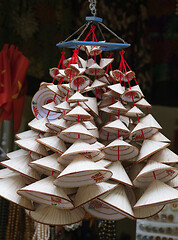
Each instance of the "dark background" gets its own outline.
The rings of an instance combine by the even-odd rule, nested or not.
[[[177,95],[178,83],[177,79],[178,71],[177,65],[178,53],[178,34],[177,30],[178,26],[178,18],[176,6],[176,0],[131,0],[127,1],[115,0],[105,1],[107,0],[99,0],[97,3],[97,16],[102,17],[104,24],[114,31],[127,42],[131,43],[131,47],[126,50],[125,57],[131,68],[136,72],[137,80],[141,87],[147,99],[151,104],[155,104],[169,106],[178,106]],[[59,60],[61,55],[61,49],[56,48],[56,43],[63,40],[67,37],[85,22],[85,16],[90,15],[89,5],[87,0],[77,0],[73,1],[65,0],[8,0],[4,1],[0,0],[0,48],[4,43],[15,44],[31,62],[27,77],[28,83],[28,95],[33,95],[37,90],[41,81],[46,81],[50,82],[52,80],[49,75],[49,68],[57,66]],[[119,55],[116,50],[114,54],[115,59],[119,61]],[[113,37],[106,34],[110,41],[114,41]]]

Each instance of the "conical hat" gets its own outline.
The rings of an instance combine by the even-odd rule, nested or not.
[[[64,168],[61,164],[57,163],[57,159],[60,155],[59,153],[55,153],[53,154],[39,159],[31,162],[32,163],[29,163],[30,166],[35,169],[39,172],[48,176],[53,175],[55,177],[56,177],[62,172]]]
[[[140,107],[141,108],[152,108],[152,106],[144,99],[146,98],[142,98],[142,99],[136,102],[136,106]]]
[[[108,107],[116,102],[116,100],[112,98],[103,96],[102,100],[98,103],[98,107],[100,108],[108,106]]]
[[[6,154],[6,155],[9,159],[21,156],[26,155],[30,154],[28,153],[30,152],[23,149],[19,149],[14,151],[13,151]]]
[[[118,82],[123,81],[124,77],[124,73],[123,73],[119,70],[113,70],[115,71],[110,71],[110,76],[116,81],[120,81]]]
[[[68,94],[69,96],[69,97],[73,95],[74,92],[70,87],[69,83],[65,83],[67,84],[63,84],[57,85],[60,92],[61,91],[64,95]]]
[[[79,76],[75,76],[72,80],[70,84],[70,86],[72,90],[81,91],[88,87],[89,86],[91,81],[90,78],[86,77],[88,76],[82,75],[77,75]]]
[[[0,179],[0,196],[16,204],[25,208],[26,209],[34,211],[34,207],[31,201],[27,200],[27,199],[22,197],[17,194],[17,191],[21,188],[25,186],[25,183],[21,175],[16,175],[2,179]]]
[[[123,81],[127,82],[133,80],[131,79],[135,78],[135,73],[134,72],[130,70],[131,71],[126,72],[124,75]]]
[[[119,83],[111,85],[109,85],[108,88],[117,93],[121,95],[124,93],[124,87],[121,87],[123,86]]]
[[[95,89],[105,87],[107,84],[103,82],[96,79],[95,79],[91,86],[92,89]]]
[[[168,185],[174,188],[178,188],[178,174],[176,177],[171,180],[167,182]]]
[[[85,73],[89,75],[95,76],[95,74],[101,76],[99,75],[104,75],[105,71],[105,70],[100,67],[97,63],[94,63],[94,64],[88,67],[88,69],[86,69]]]
[[[11,169],[5,168],[4,169],[0,169],[0,179],[2,179],[10,177],[16,175],[20,175],[18,173],[10,170]]]
[[[131,131],[122,123],[123,122],[119,119],[116,120],[111,122],[107,124],[103,127],[103,129],[110,132],[117,133],[119,129],[119,135],[126,135]]]
[[[76,70],[78,73],[79,74],[83,74],[84,73],[86,68],[82,68],[78,65],[80,64],[71,64],[70,63],[69,68]],[[65,71],[65,70],[64,69],[64,71]]]
[[[144,117],[140,119],[140,122],[146,125],[157,128],[158,129],[162,129],[162,128],[159,124],[153,117],[151,114],[149,114]]]
[[[139,85],[137,85],[135,86],[130,88],[125,91],[121,96],[122,100],[126,101],[127,102],[133,102],[134,99],[134,103],[135,102],[139,101],[143,96],[144,98],[142,91],[141,93],[141,89],[139,87],[135,87]]]
[[[32,138],[32,137],[36,138],[38,136],[39,132],[38,131],[28,130],[20,133],[18,133],[14,136],[16,136],[16,138],[21,139]]]
[[[129,138],[133,141],[137,141],[150,138],[152,136],[157,132],[158,132],[158,129],[154,127],[147,125],[143,123],[139,122],[132,131],[129,136]]]
[[[126,172],[124,168],[120,162],[118,160],[117,162],[113,162],[112,164],[107,167],[107,169],[109,169],[113,174],[111,178],[113,180],[115,180],[124,184],[131,186],[133,186],[133,185]]]
[[[151,137],[149,139],[154,141],[167,142],[172,142],[170,140],[161,133],[159,132],[156,133]]]
[[[171,167],[165,164],[160,163],[153,160],[149,160],[142,170],[141,170],[137,176],[133,181],[134,186],[137,187],[145,187],[149,185],[155,178],[156,176],[156,179],[162,181],[162,182],[166,182],[174,178],[178,173],[174,167]],[[154,175],[153,173],[154,171]]]
[[[78,64],[70,64],[69,67],[65,68],[64,71],[65,76],[69,77],[67,78],[72,78],[76,76],[78,76],[76,75],[80,72],[79,71],[77,68],[78,65],[78,69],[79,68]]]
[[[119,93],[118,93],[113,90],[109,90],[111,91],[107,91],[103,93],[103,97],[107,97],[114,98],[118,99]],[[116,85],[112,85],[114,86]],[[113,87],[113,88],[114,88],[115,87]],[[116,89],[117,89],[117,88],[116,87]]]
[[[95,199],[89,202],[88,202],[84,205],[84,209],[91,215],[99,219],[108,220],[119,220],[125,218],[125,216],[119,212],[120,211],[114,209],[114,208],[107,204],[106,204],[97,198],[95,198]]]
[[[128,217],[134,219],[134,214],[130,203],[126,194],[123,186],[121,185],[119,185],[119,186],[112,190],[104,194],[97,198],[100,200],[109,205],[111,205],[116,211],[118,208],[119,212]]]
[[[54,67],[54,68],[49,69],[49,73],[51,77],[57,79],[55,80],[59,80],[59,77],[58,79],[57,74],[59,74],[59,68]]]
[[[43,224],[52,225],[68,225],[73,224],[79,222],[84,218],[85,214],[85,213],[84,209],[80,208],[72,209],[74,210],[64,209],[59,209],[53,206],[49,206],[39,205],[35,211],[30,211],[30,216],[34,221],[39,222]]]
[[[153,206],[167,204],[169,203],[178,201],[178,192],[177,190],[158,180],[154,180],[148,187],[145,191],[143,195],[141,197],[137,202],[134,207],[135,209],[147,206]]]
[[[117,138],[117,139],[112,142],[106,146],[103,150],[104,153],[106,154],[105,159],[112,161],[116,161],[118,160],[123,161],[121,160],[130,161],[133,159],[137,156],[139,152],[138,148],[124,141]]]
[[[97,105],[97,99],[94,97],[86,97],[88,101],[85,102],[85,105],[89,107],[89,109],[93,112],[98,116],[99,115]]]
[[[104,107],[100,108],[100,111],[104,112],[110,115],[113,114],[115,114],[115,111],[111,109],[107,106],[108,107]]]
[[[131,179],[132,183],[133,181],[139,173],[143,168],[145,165],[145,163],[143,162],[139,162],[141,163],[136,163],[132,164],[132,165],[128,172],[129,178]]]
[[[76,141],[79,138],[84,140],[89,143],[93,143],[96,142],[96,138],[80,123],[76,123],[78,124],[73,125],[70,127],[62,131],[58,136],[60,138],[66,142],[72,143]]]
[[[119,185],[114,183],[108,182],[102,182],[100,183],[92,184],[86,187],[87,186],[80,187],[77,192],[75,196],[74,203],[75,207],[78,207],[92,200],[97,197],[98,197],[107,192],[113,189]]]
[[[48,154],[48,153],[45,147],[39,143],[33,138],[28,138],[30,139],[26,139],[16,140],[15,142],[19,147],[24,149],[30,151],[37,153],[43,156],[47,156]]]
[[[58,119],[57,119],[49,123],[46,123],[46,126],[54,131],[59,132],[61,131],[62,128],[62,130],[67,128],[68,126],[68,124],[66,120],[62,118]]]
[[[94,147],[95,147],[101,150],[102,149],[106,146],[105,145],[97,141],[95,143],[91,144],[93,148]]]
[[[98,129],[88,129],[88,130],[95,138],[99,138],[99,133]]]
[[[67,112],[71,110],[71,108],[68,102],[66,101],[63,102],[55,106],[56,109],[61,110],[62,113],[63,110]]]
[[[161,163],[165,163],[167,164],[174,163],[178,163],[178,155],[174,153],[174,152],[167,148],[164,149],[154,154],[151,158],[151,159]]]
[[[166,205],[160,205],[158,206],[145,206],[144,208],[144,206],[140,208],[137,208],[133,209],[134,215],[137,219],[142,219],[154,216],[155,215],[161,211],[164,207]]]
[[[25,176],[34,180],[39,180],[40,178],[39,174],[33,169],[29,166],[28,167],[28,163],[32,161],[30,155],[26,155],[18,157],[9,160],[3,161],[0,163],[4,166],[7,167],[11,170],[15,171]]]
[[[73,205],[71,201],[65,192],[61,188],[57,187],[53,184],[53,182],[55,179],[55,178],[51,176],[49,177],[43,178],[42,180],[38,181],[20,189],[18,192],[18,194],[19,194],[26,198],[38,203],[43,204],[55,206],[55,207],[65,209],[69,209],[73,208]]]
[[[33,129],[37,131],[48,132],[50,132],[50,130],[47,126],[46,128],[46,123],[50,122],[49,121],[45,116],[44,118],[38,119],[34,118],[33,120],[28,123],[28,126]]]
[[[111,171],[108,170],[96,163],[95,163],[91,160],[83,156],[76,156],[73,161],[69,164],[57,178],[54,182],[55,185],[63,187],[78,187],[88,185],[105,181],[111,177],[112,175]]]
[[[52,85],[48,85],[47,88],[59,96],[59,97],[63,97],[65,95],[58,89],[57,85],[53,85],[55,84]]]
[[[56,112],[56,113],[61,111],[57,108],[55,107],[59,105],[56,105],[54,101],[51,102],[46,104],[41,107],[49,111]]]
[[[80,63],[82,68],[86,68],[87,66],[87,61],[86,61],[83,59],[78,55],[77,55],[79,63]],[[81,49],[81,48],[80,47],[80,49]]]
[[[103,76],[98,79],[98,80],[104,83],[109,84],[109,81],[108,81],[106,76]]]
[[[89,111],[91,110],[86,106],[84,102],[77,102],[79,103],[75,102],[77,103],[70,103],[70,106],[73,108],[77,106],[78,105],[80,105],[84,110]]]
[[[110,141],[114,140],[118,138],[118,133],[116,134],[117,133],[112,133],[107,131],[102,128],[101,129],[99,135],[100,139],[108,141]]]
[[[64,161],[68,159],[68,160],[72,161],[74,157],[75,156],[79,154],[90,155],[92,157],[93,157],[99,153],[100,151],[100,150],[88,143],[80,139],[79,139],[73,143],[57,160],[62,164],[62,159],[64,159]]]
[[[140,116],[138,117],[145,116],[145,114],[137,107],[135,106],[133,107],[125,114],[126,116],[135,117]]]
[[[99,64],[101,68],[104,68],[109,65],[114,61],[114,58],[101,58],[100,60],[100,64]]]
[[[118,109],[120,113],[126,113],[128,111],[123,105],[120,101],[117,101],[117,102],[107,107],[109,108],[113,110],[114,110],[118,111]]]
[[[45,83],[36,93],[33,97],[32,100],[31,104],[32,110],[33,113],[36,118],[39,119],[46,117],[48,113],[48,118],[49,120],[53,120],[57,118],[61,115],[61,113],[57,113],[51,112],[49,114],[47,109],[42,108],[42,106],[52,101],[56,102],[55,103],[55,104],[59,104],[61,100],[60,101],[61,97],[57,95],[56,95],[54,100],[54,94],[51,90],[49,90],[47,86],[52,85],[54,84]]]
[[[85,121],[89,120],[93,120],[93,118],[88,112],[84,110],[81,106],[77,105],[75,108],[70,111],[63,117],[65,120],[76,121],[78,120],[78,116],[79,118],[79,120],[84,120],[82,121],[86,120]]]
[[[42,139],[37,139],[36,141],[51,149],[53,151],[55,151],[61,153],[65,152],[66,148],[66,147],[63,141],[56,136],[49,136],[51,137],[40,138]]]
[[[103,160],[99,160],[98,163],[104,167],[106,167],[106,168],[113,163],[112,162],[112,161],[107,160],[105,159],[101,159]]]
[[[158,151],[164,148],[165,148],[171,144],[167,143],[161,142],[149,140],[144,140],[144,141],[140,150],[140,152],[138,156],[137,161],[138,162],[142,161]]]
[[[84,102],[88,101],[81,93],[77,91],[77,92],[74,93],[67,101],[70,103],[80,102]]]

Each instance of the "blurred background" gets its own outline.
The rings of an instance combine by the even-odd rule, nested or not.
[[[103,18],[103,23],[111,29],[132,46],[125,51],[125,58],[131,68],[136,74],[137,80],[140,85],[145,97],[153,107],[151,113],[163,128],[162,133],[172,141],[171,149],[178,154],[178,101],[177,97],[178,87],[178,69],[177,65],[178,59],[178,1],[174,0],[130,0],[126,1],[116,0],[97,0],[97,16]],[[77,0],[73,1],[67,0],[9,0],[0,2],[0,49],[3,49],[4,44],[13,45],[29,60],[30,64],[26,75],[27,87],[26,94],[24,98],[25,103],[19,132],[24,131],[27,127],[27,123],[34,118],[31,111],[31,99],[39,87],[41,82],[52,82],[48,69],[57,66],[63,49],[57,49],[56,44],[66,38],[77,29],[84,24],[86,16],[90,16],[89,4],[87,0]],[[24,215],[19,215],[21,225],[16,226],[16,230],[20,231],[19,235],[10,237],[5,234],[7,230],[5,226],[8,225],[8,231],[15,231],[12,223],[14,218],[11,213],[11,219],[9,219],[8,209],[9,207],[8,203],[1,199],[1,220],[0,231],[1,239],[27,239],[25,236],[25,228],[23,224]],[[118,222],[118,239],[135,239],[135,222],[125,219]],[[2,149],[4,138],[8,146],[4,151],[12,150],[14,137],[12,127],[8,122],[3,123],[3,127],[1,120],[0,144]],[[114,55],[116,68],[119,60],[119,55],[115,50]],[[70,57],[70,52],[66,50],[66,59],[68,53]],[[6,128],[6,132],[3,136],[3,128]],[[14,206],[10,206],[10,210],[14,209]],[[83,239],[90,239],[92,235],[90,234],[90,238],[80,238]],[[1,160],[3,160],[3,154],[1,154]],[[113,42],[112,37],[109,41]],[[130,229],[128,234],[128,225]]]

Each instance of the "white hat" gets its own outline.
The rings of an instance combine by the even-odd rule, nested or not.
[[[39,205],[36,209],[35,211],[30,211],[30,216],[34,221],[39,222],[43,224],[52,225],[68,225],[73,224],[79,222],[84,218],[85,214],[85,213],[84,209],[80,208],[72,209],[74,210],[64,209],[59,209],[53,206],[49,206]]]
[[[58,208],[65,209],[72,209],[73,207],[73,205],[71,201],[67,195],[63,190],[62,188],[56,187],[53,183],[53,182],[55,179],[55,178],[51,176],[49,177],[43,178],[43,179],[29,185],[20,189],[18,192],[18,194],[19,194],[26,198],[38,203],[48,205],[54,206]]]
[[[68,126],[68,122],[62,118],[58,119],[57,119],[48,123],[46,123],[46,126],[56,132],[60,132],[62,130],[67,128]]]
[[[13,151],[6,154],[6,155],[9,159],[21,156],[26,155],[30,154],[28,153],[30,152],[23,149],[19,149],[14,151]]]
[[[38,131],[47,132],[51,132],[51,131],[47,126],[46,128],[46,123],[50,122],[49,121],[48,118],[44,117],[45,118],[38,119],[34,118],[33,120],[28,123],[28,126],[34,130]]]
[[[63,101],[63,102],[55,106],[55,108],[61,111],[62,113],[63,111],[67,112],[71,110],[71,107],[67,101]]]
[[[125,91],[123,86],[119,83],[111,85],[108,86],[108,88],[112,90],[112,91],[117,93],[118,94],[122,95],[124,92]]]
[[[64,94],[58,89],[57,85],[53,84],[52,85],[48,85],[47,88],[59,96],[59,98],[65,97],[64,96]],[[60,76],[60,78],[61,78],[61,77]]]
[[[79,91],[83,90],[87,87],[88,87],[91,81],[90,78],[86,77],[88,76],[83,75],[79,75],[77,76],[76,76],[71,80],[70,85],[71,89],[74,90]]]
[[[108,170],[101,165],[95,163],[91,160],[81,155],[75,157],[73,161],[69,164],[57,178],[54,182],[55,185],[63,187],[78,187],[88,185],[105,181],[111,177],[112,175],[111,171]]]
[[[75,92],[67,101],[70,103],[81,102],[85,102],[89,100],[85,97],[79,92]]]
[[[89,143],[93,143],[96,142],[96,138],[80,123],[76,123],[78,124],[73,125],[70,127],[64,130],[60,133],[59,132],[58,137],[62,139],[63,141],[71,143],[75,142],[76,140],[80,138]]]
[[[153,136],[149,138],[150,140],[164,142],[172,142],[160,132],[156,132]]]
[[[146,139],[146,141],[145,139],[140,150],[140,152],[138,156],[137,161],[138,162],[142,161],[158,151],[164,148],[165,148],[171,144],[167,143],[161,142],[149,140]]]
[[[101,68],[104,68],[109,65],[114,61],[114,58],[101,58],[100,60],[100,64],[99,64]]]
[[[94,64],[90,66],[86,69],[85,73],[89,75],[95,76],[96,73],[97,77],[99,74],[99,76],[104,75],[105,71],[104,69],[100,67],[97,63],[94,63]]]
[[[110,75],[114,80],[119,82],[120,80],[120,82],[123,81],[124,77],[124,73],[119,70],[112,70],[114,71],[110,71]]]
[[[78,105],[70,111],[63,117],[65,120],[74,121],[82,120],[83,121],[93,120],[93,116],[92,116],[85,110],[80,106]]]
[[[174,153],[174,152],[167,148],[166,148],[164,149],[163,149],[156,153],[151,157],[151,159],[161,163],[171,164],[172,163],[178,163],[178,155]]]
[[[94,97],[86,97],[88,101],[85,102],[85,105],[88,106],[89,109],[98,116],[99,115],[97,105],[97,99]]]
[[[145,116],[145,114],[137,107],[135,106],[133,107],[127,111],[126,115],[125,113],[126,116],[135,117],[140,116],[138,117]]]
[[[147,102],[145,98],[142,98],[142,99],[136,102],[135,105],[141,108],[152,108],[152,106]]]
[[[122,122],[120,119],[118,119],[109,123],[104,126],[103,125],[103,129],[109,132],[114,133],[118,133],[119,130],[119,134],[120,136],[123,135],[128,135],[130,131]]]
[[[54,101],[51,102],[46,104],[41,107],[51,112],[54,112],[57,113],[61,111],[57,108],[55,107],[59,105],[56,105]]]
[[[34,137],[34,138],[38,137],[39,132],[38,131],[28,130],[20,133],[17,133],[15,136],[17,137],[15,138],[22,139],[30,138]]]
[[[64,151],[65,153],[66,147],[63,141],[56,136],[49,136],[51,137],[47,137],[38,139],[35,140],[38,142],[42,145],[43,145],[49,148],[53,151],[54,151],[58,152],[62,154]]]

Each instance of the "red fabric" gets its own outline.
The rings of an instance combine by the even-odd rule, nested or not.
[[[26,77],[26,73],[30,64],[28,59],[13,45],[9,47],[6,43],[0,53],[0,109],[1,107],[0,116],[0,120],[10,120],[14,119],[14,134],[19,130],[22,115],[25,98],[27,87]]]

